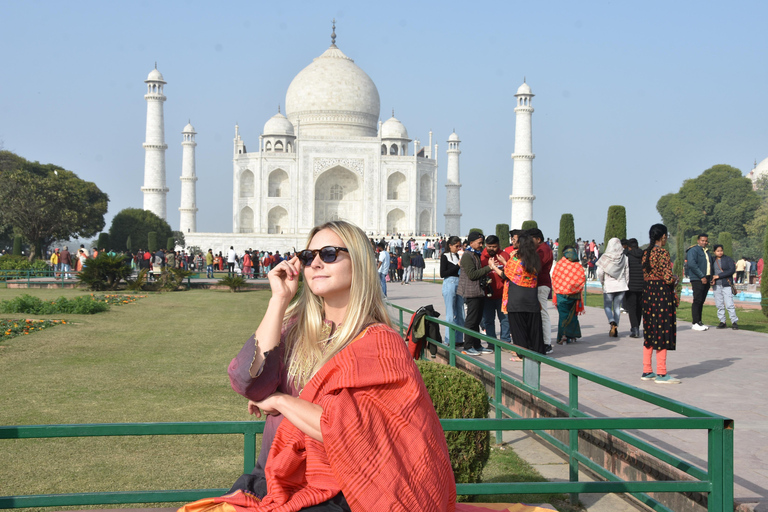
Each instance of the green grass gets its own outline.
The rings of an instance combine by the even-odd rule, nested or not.
[[[736,313],[739,319],[738,324],[740,329],[764,333],[768,333],[768,318],[762,313],[761,309],[748,309],[736,307]],[[713,305],[704,305],[702,313],[702,322],[710,326],[719,324],[716,307]],[[692,322],[691,307],[691,302],[681,301],[679,308],[677,310],[677,316],[678,320]],[[590,293],[587,294],[586,306],[603,308],[603,297],[601,293]],[[730,327],[730,319],[728,319],[728,324]]]
[[[55,315],[69,324],[0,343],[0,425],[198,421],[235,421],[251,419],[246,410],[246,400],[232,392],[226,373],[227,365],[259,324],[269,297],[269,291],[247,291],[233,294],[226,290],[193,290],[184,292],[148,293],[139,301],[96,315]],[[2,495],[162,489],[228,488],[242,472],[242,437],[237,435],[217,436],[173,436],[13,440],[2,441],[0,473]],[[531,481],[539,476],[510,450],[493,450],[485,475],[486,481]],[[0,301],[29,293],[44,300],[89,296],[89,292],[69,289],[23,290],[0,288]],[[531,503],[536,497],[516,497]],[[0,318],[13,318],[12,314],[0,314]],[[502,502],[510,498],[501,496],[495,499]],[[155,504],[166,508],[174,504]],[[510,463],[512,456],[520,462]]]
[[[489,483],[500,482],[543,482],[548,481],[527,462],[522,459],[507,445],[493,445],[491,451],[491,455],[482,475],[483,482]],[[551,494],[510,494],[486,496],[478,496],[476,501],[487,503],[516,503],[520,502],[532,504],[550,503],[560,511],[570,511],[583,510],[583,508],[577,507],[571,505],[566,494]]]

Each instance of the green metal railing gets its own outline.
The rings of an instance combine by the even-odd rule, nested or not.
[[[427,316],[427,321],[435,322],[452,332],[448,346],[428,337],[428,342],[448,350],[448,364],[455,367],[457,358],[483,370],[494,378],[494,393],[489,398],[496,420],[503,423],[503,415],[513,419],[516,428],[485,428],[496,431],[496,441],[501,443],[503,430],[530,430],[567,455],[569,460],[569,484],[549,482],[517,484],[515,493],[571,492],[571,501],[577,503],[579,492],[595,492],[600,493],[627,492],[654,510],[669,512],[669,508],[645,493],[652,492],[692,492],[692,486],[708,495],[708,511],[733,510],[733,420],[623,383],[520,347],[488,337],[439,319]],[[629,482],[593,461],[578,450],[578,434],[580,430],[601,430],[691,476],[692,481]],[[593,417],[579,409],[579,379],[586,380],[677,414],[684,417],[634,418]],[[707,469],[701,469],[625,431],[639,429],[679,429],[706,430],[708,438]],[[502,383],[507,383],[567,413],[569,418],[538,418],[534,420],[523,418],[502,403]],[[569,377],[568,403],[542,392],[540,384],[542,364],[567,373]],[[486,364],[483,360],[462,354],[455,346],[456,331],[479,338],[494,346],[494,365]],[[524,355],[522,380],[517,379],[502,370],[502,348]],[[386,304],[395,310],[396,323],[403,337],[408,324],[403,315],[412,315],[414,311],[392,303]],[[578,483],[579,463],[608,481],[602,482]],[[545,430],[569,430],[568,442],[564,443]]]
[[[78,283],[78,272],[73,270],[65,274],[59,271],[45,270],[0,270],[0,282],[9,282],[16,283],[25,281],[28,287],[34,283],[52,283],[64,287],[66,283]],[[193,281],[199,281],[208,279],[206,276],[206,270],[196,271],[196,274],[183,280],[189,289]],[[258,279],[266,280],[266,274],[262,272],[258,272],[247,278],[247,281],[254,281]],[[213,279],[220,279],[224,277],[229,273],[225,270],[223,271],[215,270]],[[65,278],[67,274],[71,277],[69,279]]]

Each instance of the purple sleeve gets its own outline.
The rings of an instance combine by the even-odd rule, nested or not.
[[[235,392],[253,401],[261,401],[277,391],[281,383],[282,373],[282,342],[276,349],[269,351],[266,355],[261,373],[258,373],[259,368],[251,368],[255,362],[256,347],[255,342],[255,335],[252,335],[245,344],[238,354],[230,363],[228,373],[231,385]]]

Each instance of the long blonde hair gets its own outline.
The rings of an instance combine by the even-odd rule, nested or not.
[[[306,281],[297,299],[287,310],[284,317],[284,324],[287,328],[285,352],[289,378],[300,390],[323,365],[349,344],[366,326],[375,323],[383,323],[392,327],[383,299],[374,253],[370,241],[359,227],[344,221],[332,221],[313,228],[309,234],[307,245],[318,232],[327,229],[338,235],[349,252],[352,265],[352,276],[349,301],[343,322],[331,335],[324,329],[324,308],[323,299],[312,292]]]

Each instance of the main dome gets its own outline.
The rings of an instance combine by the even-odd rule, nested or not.
[[[360,137],[377,137],[380,108],[380,99],[378,91],[372,79],[336,46],[332,45],[323,54],[316,58],[293,79],[287,91],[285,104],[287,117],[299,131],[300,136]]]

